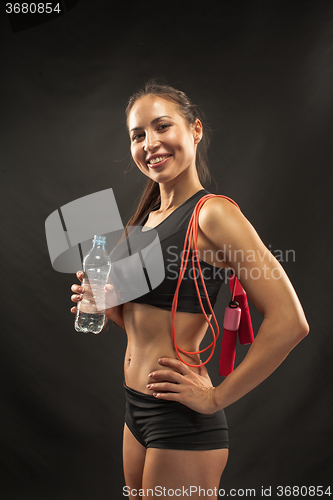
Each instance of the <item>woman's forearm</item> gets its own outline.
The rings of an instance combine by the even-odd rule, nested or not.
[[[123,319],[123,304],[110,308],[107,312],[106,317],[110,320],[115,324],[121,326],[119,327],[125,328],[124,322]]]
[[[225,379],[220,385],[215,388],[215,398],[217,409],[224,408],[238,400],[257,386],[269,376],[282,362],[293,348],[307,335],[309,328],[306,322],[303,323],[295,321],[288,322],[284,321],[280,322],[272,319],[265,319],[262,324],[254,341],[244,359],[236,369],[230,374]]]

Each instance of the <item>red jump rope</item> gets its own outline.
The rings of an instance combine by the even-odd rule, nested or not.
[[[212,307],[209,298],[202,273],[200,263],[197,258],[197,262],[201,281],[212,318],[215,325],[216,333],[207,315],[203,306],[197,281],[195,269],[195,258],[198,254],[197,247],[198,220],[199,212],[203,204],[209,199],[213,197],[221,197],[227,199],[239,208],[237,204],[231,199],[222,195],[218,195],[208,194],[201,198],[195,207],[189,223],[184,242],[184,246],[178,280],[172,305],[172,323],[171,330],[172,338],[175,350],[179,359],[188,366],[193,367],[200,367],[205,365],[212,357],[216,346],[216,341],[219,334],[219,327]],[[212,333],[213,341],[210,345],[200,351],[190,352],[182,349],[177,345],[175,327],[174,322],[177,308],[179,289],[187,266],[189,253],[191,248],[191,241],[193,241],[192,264],[194,279],[200,305],[206,320]],[[220,376],[226,376],[233,371],[236,350],[237,336],[237,330],[239,334],[239,340],[241,344],[248,344],[253,342],[254,338],[251,320],[246,293],[241,285],[234,274],[229,280],[232,295],[231,301],[225,311],[224,322],[224,328],[219,369]],[[191,355],[201,354],[211,348],[211,352],[205,362],[198,364],[190,364],[183,360],[180,353]]]

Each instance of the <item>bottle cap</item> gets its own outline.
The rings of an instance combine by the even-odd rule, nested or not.
[[[97,243],[104,244],[106,243],[106,237],[104,236],[94,235],[93,243]]]

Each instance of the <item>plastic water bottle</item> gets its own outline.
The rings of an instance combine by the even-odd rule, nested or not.
[[[93,246],[87,255],[84,257],[83,264],[84,277],[82,281],[82,285],[85,289],[82,301],[78,302],[77,307],[77,312],[75,320],[75,330],[79,332],[91,332],[95,334],[100,333],[104,326],[105,322],[105,293],[104,286],[108,283],[108,279],[111,268],[111,261],[105,247],[106,243],[106,237],[94,235]],[[90,294],[89,286],[91,290]]]

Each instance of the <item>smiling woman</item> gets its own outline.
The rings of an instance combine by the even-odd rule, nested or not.
[[[184,124],[190,127],[197,121],[199,127],[201,127],[201,140],[196,144],[195,165],[200,185],[205,184],[210,178],[210,174],[207,157],[207,152],[210,142],[210,131],[207,124],[205,124],[202,113],[197,106],[193,104],[184,92],[167,85],[159,84],[152,78],[144,88],[132,95],[128,102],[126,110],[127,124],[129,128],[132,152],[132,141],[141,141],[145,135],[144,128],[139,128],[135,130],[130,129],[129,121],[129,116],[132,109],[139,99],[146,97],[154,98],[159,98],[159,103],[171,104],[172,114],[176,113],[176,117],[183,118]],[[141,219],[148,212],[160,202],[160,191],[158,181],[156,182],[144,171],[149,178],[137,210],[128,223],[128,225],[136,225]],[[164,130],[166,131],[173,125],[170,122],[172,115],[157,115],[152,119],[160,122],[160,137]],[[158,151],[155,153],[150,153],[152,157],[161,153]],[[160,109],[160,113],[164,112]]]
[[[128,117],[128,126],[131,133],[131,153],[135,162],[141,171],[155,182],[159,183],[165,180],[176,180],[179,176],[190,173],[197,177],[195,165],[195,150],[202,137],[202,124],[198,118],[192,124],[188,124],[179,112],[178,105],[175,103],[160,97],[151,95],[146,95],[135,102]]]
[[[267,378],[280,364],[297,343],[308,333],[308,326],[296,293],[280,264],[265,247],[255,230],[235,205],[220,197],[208,197],[201,208],[198,220],[197,247],[208,296],[189,274],[184,276],[179,291],[175,325],[178,343],[185,354],[181,362],[171,340],[171,308],[176,289],[181,263],[181,256],[188,225],[197,203],[209,193],[203,186],[208,174],[208,168],[203,155],[207,145],[207,132],[197,109],[182,91],[152,81],[130,98],[126,111],[132,158],[148,181],[137,210],[128,223],[142,231],[154,227],[159,235],[164,258],[165,278],[160,285],[134,300],[106,310],[107,317],[126,329],[128,341],[125,357],[125,377],[126,409],[123,446],[124,475],[129,491],[156,491],[157,486],[183,491],[191,487],[198,487],[192,498],[199,498],[199,488],[216,491],[228,457],[228,429],[223,409],[239,399]],[[205,335],[209,313],[208,302],[214,303],[221,285],[228,275],[232,267],[253,303],[263,315],[263,321],[256,338],[243,361],[218,387],[213,387],[206,368],[200,360],[200,344]],[[73,301],[77,303],[88,290],[73,284]],[[172,273],[168,269],[168,257],[174,255]],[[241,259],[250,252],[254,259]]]

